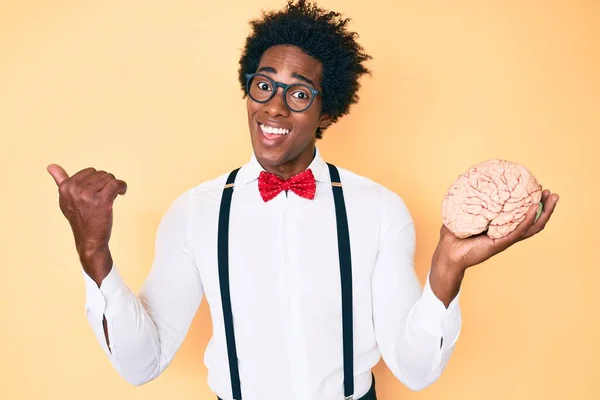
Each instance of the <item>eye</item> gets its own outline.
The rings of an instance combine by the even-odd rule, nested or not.
[[[292,93],[292,96],[300,100],[305,100],[309,99],[310,96],[305,92],[300,90]]]
[[[267,91],[271,89],[270,84],[264,81],[261,81],[257,83],[257,87],[261,90]]]

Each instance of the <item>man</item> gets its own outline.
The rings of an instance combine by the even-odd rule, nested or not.
[[[109,249],[113,200],[126,192],[126,184],[109,173],[86,167],[71,177],[57,164],[48,167],[59,188],[61,209],[71,225],[84,273],[89,323],[115,369],[130,383],[139,385],[156,378],[167,367],[182,342],[203,296],[210,306],[214,332],[205,354],[209,385],[220,399],[359,399],[376,400],[375,383],[371,371],[381,357],[399,380],[413,390],[423,389],[438,379],[447,363],[459,335],[461,324],[458,294],[466,269],[543,230],[559,197],[543,191],[544,212],[534,224],[537,206],[532,207],[519,227],[507,237],[495,241],[484,235],[460,240],[443,227],[425,285],[422,289],[414,271],[415,230],[408,210],[398,195],[370,180],[325,162],[314,145],[326,128],[347,113],[351,104],[357,102],[358,78],[369,70],[362,64],[370,58],[346,28],[348,20],[300,0],[251,23],[253,28],[240,61],[240,82],[247,97],[247,111],[253,154],[248,164],[188,190],[172,203],[157,231],[155,262],[141,291],[137,297],[121,279]]]

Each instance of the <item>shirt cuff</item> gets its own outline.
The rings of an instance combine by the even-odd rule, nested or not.
[[[460,291],[446,309],[444,304],[434,293],[430,285],[430,274],[428,273],[424,289],[421,297],[416,307],[412,316],[414,327],[425,331],[431,335],[440,338],[440,349],[443,350],[454,345],[458,338],[461,326],[461,316],[459,304]]]
[[[86,295],[86,309],[91,312],[97,315],[104,315],[107,317],[111,317],[119,313],[126,301],[125,295],[129,293],[129,289],[121,277],[117,268],[113,265],[110,272],[102,281],[100,287],[82,270],[84,276]]]

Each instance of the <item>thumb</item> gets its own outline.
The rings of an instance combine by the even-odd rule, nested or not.
[[[499,239],[496,239],[495,242],[497,252],[503,251],[512,245],[518,242],[523,239],[523,236],[528,230],[534,222],[539,204],[536,203],[529,206],[529,207],[522,221],[517,225],[516,229],[511,232],[507,235]]]
[[[540,204],[536,203],[529,206],[524,218],[517,226],[515,230],[506,236],[508,242],[512,243],[521,240],[521,238],[528,230],[535,221],[536,216],[539,205]]]
[[[56,164],[52,164],[47,167],[47,169],[50,174],[54,179],[58,187],[65,179],[69,178],[69,177],[65,170],[60,166]]]

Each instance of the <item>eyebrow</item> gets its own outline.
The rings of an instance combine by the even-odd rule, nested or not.
[[[300,74],[294,72],[294,73],[291,74],[292,77],[300,80],[313,86],[314,87],[316,87],[315,83],[310,79]],[[265,72],[275,74],[277,73],[277,70],[272,67],[266,66],[258,69],[257,72]]]

